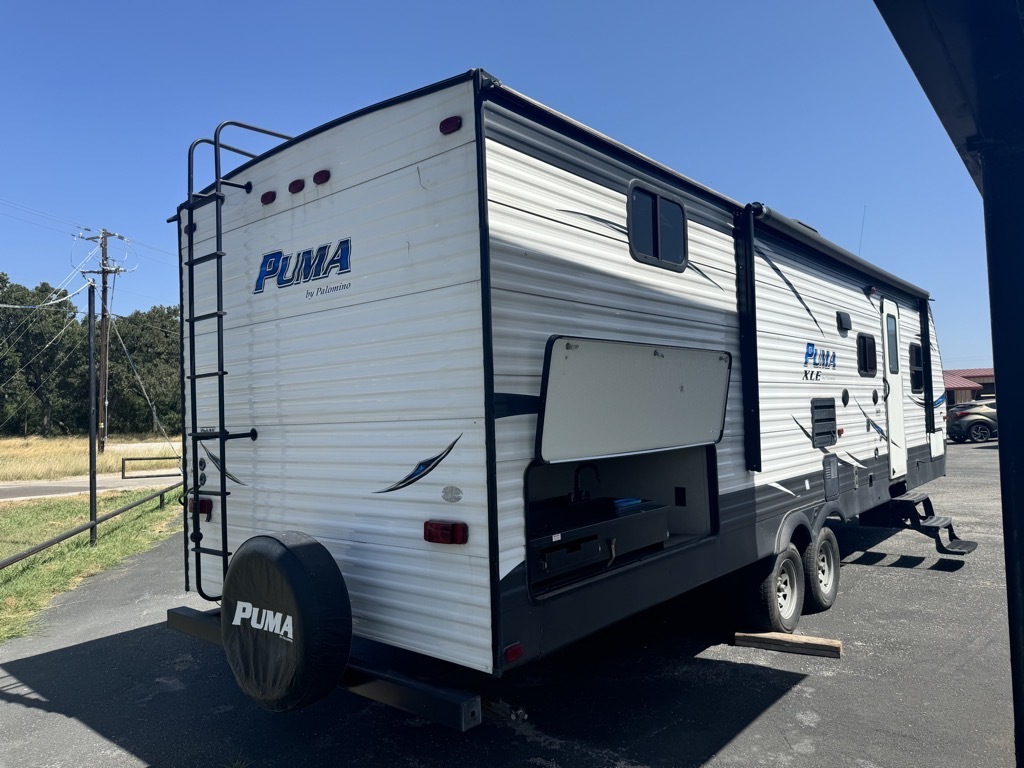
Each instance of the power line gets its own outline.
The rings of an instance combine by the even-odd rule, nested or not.
[[[91,229],[71,220],[56,216],[52,214],[17,203],[0,198],[0,205],[5,205],[40,217],[49,219],[70,225],[80,231],[92,231]]]
[[[73,238],[77,238],[81,230],[72,233],[42,224],[38,222],[35,222],[15,216],[11,214],[0,211],[0,215],[30,224],[56,232],[67,235]]]
[[[99,232],[99,229],[86,226],[68,219],[58,216],[11,201],[0,198],[0,205],[7,206],[22,212],[68,225],[76,231],[70,232],[0,211],[0,215],[57,232],[77,238],[84,232]],[[177,258],[177,254],[167,250],[135,239],[129,236],[115,235],[127,244],[144,248]],[[159,259],[153,259],[161,263]]]

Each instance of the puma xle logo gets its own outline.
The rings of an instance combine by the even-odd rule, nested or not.
[[[237,626],[247,619],[251,627],[275,634],[290,643],[293,639],[293,620],[292,616],[253,606],[250,602],[238,601],[232,623]]]

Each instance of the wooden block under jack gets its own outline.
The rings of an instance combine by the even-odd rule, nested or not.
[[[842,642],[836,640],[775,632],[757,633],[749,633],[735,632],[734,645],[741,647],[750,647],[785,652],[834,658],[840,658],[842,653]]]

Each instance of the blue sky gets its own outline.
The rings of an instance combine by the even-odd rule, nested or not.
[[[130,239],[110,242],[110,255],[127,270],[116,279],[112,308],[117,314],[178,302],[174,227],[165,223],[186,194],[187,146],[230,118],[294,135],[357,109],[480,65],[514,88],[737,200],[758,201],[816,228],[823,236],[931,292],[945,368],[990,366],[992,359],[981,198],[871,0],[708,3],[632,0],[391,3],[231,1],[164,4],[99,0],[91,3],[14,3],[5,8],[5,44],[0,50],[5,106],[0,135],[0,269],[20,284],[84,285],[75,267],[96,269],[95,243],[75,238],[106,228]]]

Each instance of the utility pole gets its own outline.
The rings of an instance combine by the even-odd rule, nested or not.
[[[98,451],[103,454],[107,433],[107,413],[108,399],[107,395],[108,363],[109,312],[108,299],[108,275],[124,271],[119,267],[112,267],[108,259],[107,241],[111,237],[124,240],[124,236],[102,229],[98,235],[85,239],[99,243],[101,251],[101,269],[90,272],[101,274],[101,311],[99,341],[100,340],[98,384],[99,388],[98,405]]]

